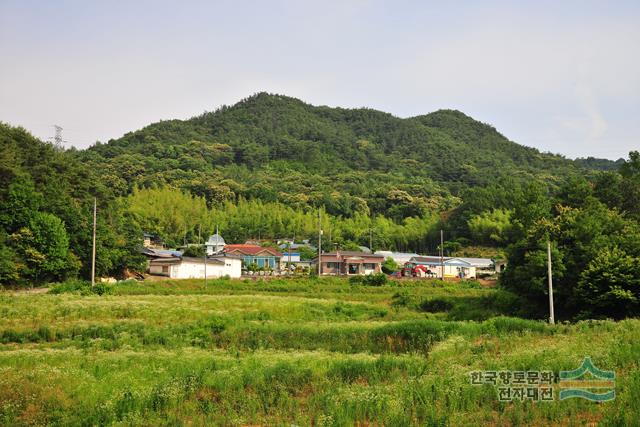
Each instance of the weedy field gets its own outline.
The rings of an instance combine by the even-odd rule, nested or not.
[[[4,425],[296,425],[300,426],[509,425],[640,425],[640,320],[582,322],[555,326],[515,317],[513,297],[498,289],[483,289],[473,283],[451,284],[411,281],[375,286],[353,285],[342,279],[285,279],[266,281],[178,281],[155,282],[148,284],[124,283],[102,288],[100,296],[71,285],[58,285],[45,294],[0,292],[0,422]],[[581,399],[539,401],[499,402],[497,388],[491,385],[471,385],[469,372],[482,370],[557,371],[576,369],[588,355],[599,369],[616,370],[616,399],[599,404]]]

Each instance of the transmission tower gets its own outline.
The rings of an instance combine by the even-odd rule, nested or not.
[[[63,129],[61,126],[57,125],[53,125],[54,129],[55,129],[55,133],[54,137],[50,138],[50,140],[53,140],[54,145],[58,148],[63,148],[63,144],[68,141],[63,140],[62,133]]]

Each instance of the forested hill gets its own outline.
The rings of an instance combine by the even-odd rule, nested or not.
[[[397,198],[414,199],[423,204],[445,209],[456,203],[456,198],[465,188],[494,184],[501,181],[527,181],[536,177],[553,184],[571,175],[584,173],[590,163],[579,163],[511,142],[491,126],[481,123],[458,111],[442,110],[426,115],[404,119],[372,109],[348,109],[313,106],[291,97],[259,93],[231,106],[187,120],[162,121],[79,153],[80,157],[100,171],[106,184],[122,195],[128,194],[134,186],[144,187],[159,184],[170,184],[204,197],[210,202],[235,199],[239,196],[280,202],[298,207],[325,205],[331,213],[350,216],[355,210],[386,213]]]
[[[323,250],[357,250],[359,246],[428,254],[437,253],[443,229],[445,254],[456,256],[505,256],[508,267],[500,277],[501,285],[524,298],[534,317],[546,316],[547,241],[551,241],[558,312],[567,318],[638,316],[640,311],[640,152],[631,151],[628,160],[613,162],[590,158],[573,161],[512,143],[493,128],[456,111],[445,110],[404,120],[376,110],[315,107],[291,98],[260,93],[233,106],[184,121],[176,120],[161,122],[86,150],[66,150],[36,139],[25,130],[0,123],[0,285],[25,286],[77,277],[90,278],[93,200],[98,199],[96,275],[121,277],[145,267],[138,250],[143,231],[155,234],[171,247],[200,242],[219,226],[227,242],[239,243],[252,238],[271,240],[283,237],[313,240],[318,233],[318,212],[322,212]]]

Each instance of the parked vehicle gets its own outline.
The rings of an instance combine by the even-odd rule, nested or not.
[[[428,268],[428,267],[424,265],[408,262],[404,264],[404,265],[401,271],[403,277],[419,277],[423,278],[430,277],[435,277],[436,273]]]

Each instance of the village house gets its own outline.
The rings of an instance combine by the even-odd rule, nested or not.
[[[149,270],[150,274],[164,276],[174,279],[191,279],[216,278],[224,277],[237,278],[241,277],[241,271],[242,259],[237,257],[223,255],[212,257],[198,257],[168,256],[153,258],[149,263]]]
[[[242,269],[249,269],[253,265],[260,269],[279,270],[282,257],[282,253],[275,249],[251,244],[230,244],[224,246],[224,254],[233,255],[242,258]]]
[[[439,256],[413,256],[404,266],[405,269],[413,269],[417,266],[424,267],[421,269],[417,269],[418,274],[423,274],[427,277],[442,277],[442,272],[444,268],[444,278],[450,278],[456,277],[463,278],[477,278],[480,271],[488,274],[495,272],[495,263],[490,259],[483,258],[445,257],[441,259]]]
[[[385,259],[382,255],[361,252],[349,251],[339,251],[331,253],[326,253],[321,255],[321,275],[365,275],[379,273],[382,271],[381,266]],[[317,269],[318,261],[317,256],[312,262],[312,268]]]

